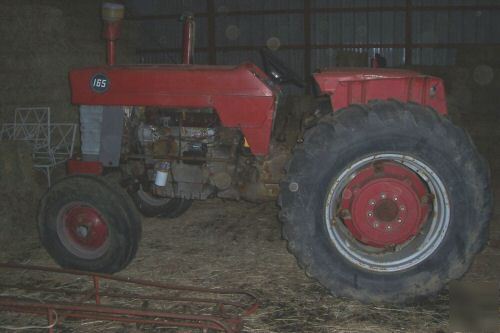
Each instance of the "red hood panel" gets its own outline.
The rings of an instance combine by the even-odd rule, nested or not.
[[[83,105],[152,106],[174,108],[214,108],[224,126],[241,129],[250,145],[250,148],[255,155],[264,155],[268,153],[272,125],[279,88],[268,84],[269,78],[257,67],[249,62],[236,66],[161,65],[106,66],[100,67],[77,69],[70,72],[70,79],[73,103]]]
[[[268,78],[262,71],[253,64],[247,63],[238,66],[209,66],[187,65],[158,65],[108,66],[71,70],[70,77],[73,104],[100,105],[126,105],[149,106],[182,107],[205,107],[211,105],[200,105],[200,101],[206,101],[216,95],[273,96],[275,92],[265,83]],[[91,89],[91,79],[97,74],[102,74],[108,79],[108,89],[104,92],[97,92]],[[177,96],[179,100],[177,105],[172,105],[172,101]],[[188,102],[189,97],[193,97],[192,101]]]

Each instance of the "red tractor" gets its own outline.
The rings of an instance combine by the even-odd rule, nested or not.
[[[280,88],[285,84],[302,84],[301,79],[269,50],[262,50],[265,71],[250,62],[235,66],[191,65],[193,18],[185,18],[184,64],[115,66],[114,49],[124,9],[121,5],[104,4],[104,36],[108,41],[108,65],[72,70],[70,76],[73,103],[80,106],[81,155],[68,163],[69,176],[52,186],[41,201],[39,224],[41,241],[52,257],[63,267],[110,273],[122,270],[134,258],[141,234],[141,219],[135,208],[147,216],[175,217],[187,210],[193,200],[203,200],[214,197],[260,201],[278,198],[283,235],[301,267],[334,294],[372,302],[403,302],[434,294],[451,280],[461,277],[469,267],[474,256],[486,243],[492,204],[488,167],[467,134],[448,120],[444,86],[441,79],[406,70],[378,68],[340,69],[322,69],[312,74],[315,93],[291,104]]]

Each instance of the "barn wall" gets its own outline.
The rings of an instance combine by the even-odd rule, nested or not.
[[[105,43],[100,38],[101,29],[100,10],[101,0],[74,1],[62,0],[0,0],[0,73],[2,88],[0,92],[0,109],[3,121],[8,121],[15,107],[37,105],[50,106],[55,120],[76,120],[77,114],[75,107],[71,106],[68,73],[71,68],[105,63]],[[118,61],[129,62],[136,49],[126,47],[130,45],[135,46],[135,42],[129,43],[130,39],[134,38],[134,23],[126,25],[122,39],[119,43]]]
[[[401,66],[409,63],[426,66],[456,64],[457,44],[468,44],[500,43],[500,13],[498,0],[411,0],[412,11],[410,29],[411,41],[414,45],[412,55],[405,54],[406,32],[406,0],[273,0],[269,1],[231,0],[213,0],[215,23],[216,63],[221,64],[233,64],[246,60],[260,62],[258,48],[270,43],[280,43],[279,55],[300,74],[304,75],[304,69],[338,65],[341,50],[367,53],[369,57],[378,52],[386,56],[389,66]],[[183,11],[189,11],[197,14],[197,63],[207,63],[209,59],[207,47],[209,4],[211,0],[126,0],[129,16],[141,21],[144,37],[139,46],[139,62],[180,62],[181,24],[178,19]],[[305,48],[304,9],[305,3],[310,3],[311,16],[310,29],[310,66],[304,65]],[[419,7],[439,6],[439,10],[418,10]],[[482,10],[467,9],[466,6],[484,6]],[[323,9],[341,9],[336,11],[328,11]],[[443,8],[447,6],[456,6],[451,9]],[[153,15],[152,19],[146,18]]]
[[[256,0],[122,0],[126,5],[127,19],[124,23],[123,37],[118,44],[118,62],[167,63],[180,62],[181,33],[182,25],[179,21],[180,14],[186,11],[195,12],[197,27],[197,46],[195,59],[197,63],[210,63],[208,3],[212,3],[215,14],[215,58],[217,64],[235,64],[248,60],[260,65],[259,48],[266,45],[278,46],[278,55],[300,75],[306,77],[305,70],[338,65],[344,51],[366,52],[357,63],[367,64],[366,57],[380,51],[387,59],[390,66],[402,66],[405,61],[405,47],[339,47],[338,45],[363,45],[405,44],[405,14],[403,10],[390,11],[378,8],[404,7],[405,0],[311,0],[310,45],[310,61],[307,67],[303,13],[305,0]],[[0,95],[1,120],[9,118],[14,107],[22,105],[49,105],[54,111],[56,119],[76,119],[75,107],[71,106],[67,74],[70,68],[105,63],[104,41],[100,38],[101,22],[99,18],[100,0],[71,1],[63,0],[0,0],[0,74],[3,80]],[[481,10],[454,9],[437,11],[430,10],[413,12],[411,28],[413,43],[439,43],[442,47],[414,47],[411,58],[414,66],[464,66],[464,62],[470,63],[468,78],[472,80],[474,67],[483,63],[493,67],[496,74],[498,65],[495,57],[488,57],[487,61],[480,59],[481,54],[496,54],[495,49],[484,44],[500,44],[500,9]],[[412,6],[499,6],[498,0],[412,0]],[[340,8],[345,10],[337,12],[320,12],[316,8]],[[462,102],[464,92],[455,89],[460,105],[471,104]],[[468,47],[456,47],[462,43],[469,43]],[[256,13],[275,10],[274,14]],[[442,73],[454,80],[454,74]],[[373,10],[358,10],[366,6]],[[472,81],[472,89],[478,85]],[[323,45],[337,45],[329,48]],[[495,75],[495,83],[500,75]]]

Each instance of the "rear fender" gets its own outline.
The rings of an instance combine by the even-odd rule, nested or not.
[[[435,77],[421,74],[413,71],[407,70],[372,68],[354,68],[352,69],[325,69],[313,74],[313,76],[318,86],[320,95],[325,95],[329,96],[334,112],[351,104],[365,104],[372,100],[381,100],[394,99],[403,102],[413,102],[431,107],[441,114],[447,115],[447,108],[444,85],[442,79]]]

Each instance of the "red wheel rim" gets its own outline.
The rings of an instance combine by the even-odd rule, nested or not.
[[[413,156],[390,152],[383,152],[365,156],[349,164],[331,180],[324,205],[324,219],[327,231],[332,244],[342,257],[357,266],[370,271],[385,272],[396,272],[418,265],[436,251],[446,236],[450,222],[450,202],[444,181],[427,162]],[[397,218],[403,218],[400,223]],[[374,226],[376,220],[379,224]]]
[[[400,164],[385,161],[367,166],[360,170],[352,180],[347,184],[342,193],[342,199],[340,207],[340,213],[346,226],[356,240],[367,245],[379,248],[389,247],[402,244],[413,238],[420,230],[428,218],[430,194],[425,184],[415,172]]]
[[[99,211],[95,208],[89,205],[81,203],[74,203],[65,207],[59,215],[57,229],[59,237],[64,246],[71,252],[77,256],[88,259],[98,257],[104,252],[108,244],[109,232],[107,222]]]

